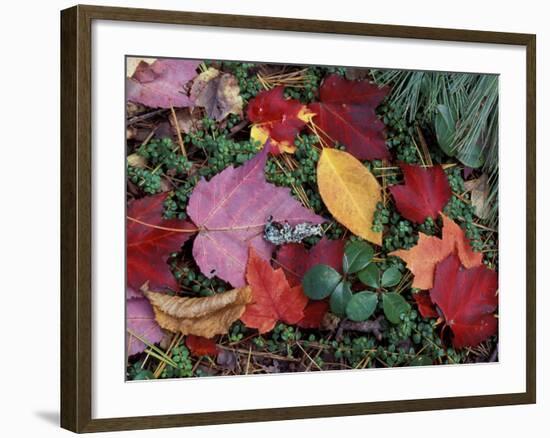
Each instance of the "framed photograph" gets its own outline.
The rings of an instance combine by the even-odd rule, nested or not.
[[[535,403],[535,214],[535,35],[88,6],[76,6],[61,12],[62,194],[61,424],[76,433]]]

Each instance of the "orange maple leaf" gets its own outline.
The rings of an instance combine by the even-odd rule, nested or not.
[[[295,324],[304,318],[304,309],[309,300],[304,294],[301,285],[291,288],[282,269],[273,269],[268,261],[263,260],[251,246],[247,268],[246,279],[252,290],[252,302],[247,307],[241,319],[248,328],[257,328],[260,333],[265,333],[273,329],[278,320],[289,324]]]
[[[482,264],[482,254],[474,252],[471,247],[469,242],[460,226],[445,215],[441,214],[443,221],[442,238],[419,233],[419,237],[417,245],[408,250],[397,250],[388,254],[399,257],[407,263],[407,267],[414,276],[412,287],[425,290],[433,288],[434,274],[436,265],[452,253],[456,252],[463,266],[467,268],[473,268]]]

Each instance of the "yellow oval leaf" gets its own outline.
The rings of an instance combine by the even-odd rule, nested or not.
[[[381,201],[381,188],[377,180],[363,164],[349,153],[331,148],[324,148],[317,166],[317,176],[320,195],[331,214],[343,225],[356,235],[378,245],[382,245],[382,232],[373,232],[372,227],[377,203]]]

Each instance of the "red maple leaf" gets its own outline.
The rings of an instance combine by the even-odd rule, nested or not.
[[[385,126],[375,113],[376,108],[388,93],[388,87],[381,88],[365,80],[361,81],[349,81],[338,75],[334,74],[326,77],[320,88],[320,102],[316,102],[309,105],[310,110],[315,114],[313,121],[314,125],[319,128],[317,134],[330,146],[334,146],[335,142],[345,145],[349,153],[361,160],[385,159],[390,157],[385,141]]]
[[[288,324],[295,324],[304,317],[304,309],[309,299],[304,294],[301,286],[291,288],[282,269],[273,269],[270,264],[259,256],[254,249],[250,247],[250,252],[246,275],[247,280],[252,289],[252,302],[247,307],[241,319],[248,328],[257,328],[261,334],[273,329],[278,320]]]
[[[428,291],[422,291],[414,294],[413,293],[413,297],[418,307],[419,312],[423,318],[438,318],[439,316],[437,310],[431,300]]]
[[[465,234],[461,227],[449,218],[442,214],[442,238],[419,233],[419,238],[417,244],[413,247],[407,250],[402,249],[391,252],[387,255],[399,257],[407,263],[407,267],[414,276],[412,287],[425,290],[432,288],[433,284],[435,267],[451,253],[456,252],[461,260],[462,265],[468,268],[472,268],[481,265],[483,261],[483,253],[473,251]]]
[[[163,204],[167,194],[163,193],[158,195],[143,198],[130,203],[127,210],[126,249],[127,261],[127,296],[132,297],[142,297],[137,291],[148,281],[151,288],[157,290],[167,289],[177,290],[178,286],[177,282],[170,270],[167,260],[171,253],[179,251],[184,242],[193,234],[193,228],[190,222],[176,219],[168,220],[163,218]],[[188,229],[190,232],[180,232]]]
[[[282,152],[294,152],[295,148],[293,145],[295,137],[303,128],[311,116],[305,105],[294,99],[284,99],[284,86],[280,86],[268,91],[261,92],[249,102],[247,109],[247,117],[254,125],[252,129],[252,136],[264,144],[269,137],[271,146],[271,152],[276,154]]]
[[[342,273],[342,261],[344,253],[344,240],[330,240],[324,237],[308,251],[303,245],[293,243],[284,245],[279,249],[275,263],[283,269],[290,285],[293,286],[299,285],[305,273],[312,267],[319,264],[324,264],[332,267]]]
[[[469,346],[475,346],[489,337],[496,334],[498,326],[497,319],[494,314],[498,304],[497,290],[498,286],[498,274],[484,266],[467,269],[462,266],[459,258],[456,254],[452,254],[437,265],[435,274],[434,287],[429,291],[431,300],[441,309],[446,323],[453,333],[453,347],[458,348]]]
[[[417,223],[422,223],[429,217],[435,220],[440,211],[441,212],[451,197],[451,191],[446,174],[440,165],[425,168],[420,166],[401,164],[400,166],[404,176],[405,184],[390,187],[390,191],[394,198],[397,209],[405,218]]]
[[[192,335],[188,335],[185,340],[185,344],[190,351],[193,356],[210,356],[215,357],[218,351],[214,340],[205,337]]]
[[[305,329],[315,329],[319,328],[323,320],[323,319],[329,308],[329,304],[327,300],[310,300],[304,309],[304,314],[303,318],[299,321],[297,323],[298,326]]]

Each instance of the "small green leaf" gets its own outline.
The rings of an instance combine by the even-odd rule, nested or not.
[[[363,241],[354,241],[346,246],[343,261],[343,268],[345,273],[355,273],[365,268],[370,262],[374,254],[374,251],[371,245]]]
[[[453,150],[453,146],[456,129],[456,121],[451,111],[448,106],[439,104],[437,107],[438,113],[436,114],[434,124],[438,143],[443,152],[449,156],[453,157],[456,153],[456,150]]]
[[[386,270],[383,272],[381,283],[383,287],[391,287],[397,285],[400,281],[402,277],[402,275],[398,268],[394,267],[391,267]]]
[[[358,277],[360,281],[364,284],[368,286],[376,289],[380,287],[380,271],[376,264],[371,263],[364,269],[358,272]]]
[[[378,296],[375,292],[365,291],[354,294],[349,301],[346,308],[346,314],[349,319],[355,321],[366,321],[374,312],[378,302]]]
[[[422,355],[414,358],[409,364],[409,366],[426,366],[433,365],[433,361],[430,357]]]
[[[305,294],[310,298],[316,300],[320,300],[329,296],[340,282],[342,277],[336,270],[329,266],[320,264],[312,267],[304,276],[302,283]]]
[[[393,293],[384,293],[382,301],[384,313],[386,317],[390,322],[394,324],[398,324],[401,320],[400,318],[401,314],[406,313],[410,310],[410,305],[400,294],[391,292]]]
[[[349,301],[352,297],[352,294],[349,282],[345,281],[341,281],[336,287],[332,293],[330,297],[330,304],[331,312],[338,316],[344,316],[346,312],[346,307]]]

